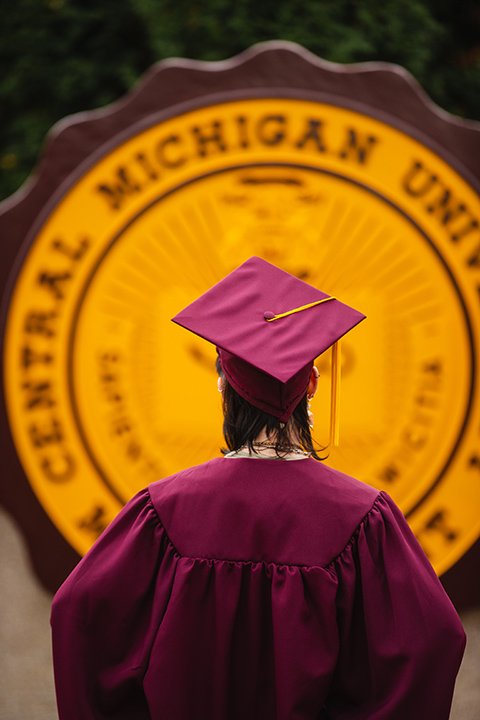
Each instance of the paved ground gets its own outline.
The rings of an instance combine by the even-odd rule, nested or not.
[[[0,644],[2,650],[0,658],[0,720],[55,720],[56,714],[51,663],[49,617],[51,596],[38,585],[31,574],[23,541],[12,520],[2,511],[0,517]],[[480,609],[463,615],[462,619],[468,636],[467,651],[458,677],[451,720],[480,720]]]

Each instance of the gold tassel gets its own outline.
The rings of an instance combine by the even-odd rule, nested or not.
[[[341,366],[340,339],[332,345],[331,366],[331,390],[330,413],[330,446],[338,447],[339,443],[339,406],[340,394]]]
[[[297,307],[282,313],[278,314],[268,311],[264,313],[264,318],[267,322],[271,322],[311,308],[318,305],[322,304],[328,301],[338,299],[334,296],[329,296],[324,298],[310,303],[302,306]]]

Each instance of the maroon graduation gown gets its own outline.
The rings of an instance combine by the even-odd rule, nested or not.
[[[399,509],[386,494],[311,459],[288,461],[222,457],[186,470],[141,490],[124,508],[66,580],[54,598],[51,617],[57,701],[61,720],[144,720],[320,720],[441,720],[448,719],[455,679],[464,650],[465,634],[456,612]]]

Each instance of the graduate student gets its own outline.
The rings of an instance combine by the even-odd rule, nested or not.
[[[66,580],[54,598],[52,610],[53,655],[59,718],[65,720],[444,720],[449,717],[454,684],[464,650],[465,634],[454,608],[402,514],[389,495],[325,465],[319,460],[312,441],[308,403],[318,387],[315,359],[365,318],[360,312],[255,256],[240,266],[176,316],[173,321],[217,346],[220,390],[223,396],[224,433],[229,452],[149,485],[132,498]],[[332,442],[336,433],[336,386],[340,364],[334,352]]]

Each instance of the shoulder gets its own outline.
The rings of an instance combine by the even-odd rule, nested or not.
[[[313,553],[321,557],[323,564],[329,564],[331,560],[341,553],[349,542],[354,538],[359,529],[381,503],[382,494],[379,489],[352,476],[338,470],[317,462],[311,471],[310,482],[305,482],[305,490],[309,507],[308,515],[311,524],[315,523],[322,528],[322,532],[316,536],[320,543],[313,543]]]
[[[152,502],[172,541],[181,554],[206,557],[272,561],[285,564],[318,565],[327,563],[341,551],[375,501],[379,491],[363,482],[314,460],[284,462],[243,459],[216,458],[208,462],[187,469],[149,486]]]
[[[165,500],[169,497],[179,494],[193,494],[211,490],[223,482],[252,480],[256,483],[260,482],[267,485],[270,478],[278,486],[285,476],[292,487],[296,485],[301,486],[305,492],[313,492],[317,497],[328,498],[364,508],[378,495],[379,490],[369,484],[314,460],[282,463],[266,463],[262,461],[251,461],[246,464],[237,460],[227,460],[221,456],[204,463],[187,468],[149,485],[148,489],[153,500]]]
[[[177,496],[185,496],[205,491],[207,484],[218,477],[220,468],[219,463],[223,458],[215,458],[206,462],[183,469],[171,475],[151,483],[147,488],[153,505],[164,504],[171,500]]]
[[[361,517],[368,511],[378,496],[380,491],[376,487],[338,470],[316,462],[316,481],[321,484],[324,495],[333,503],[340,503],[345,512],[350,511],[355,515],[359,513]]]

